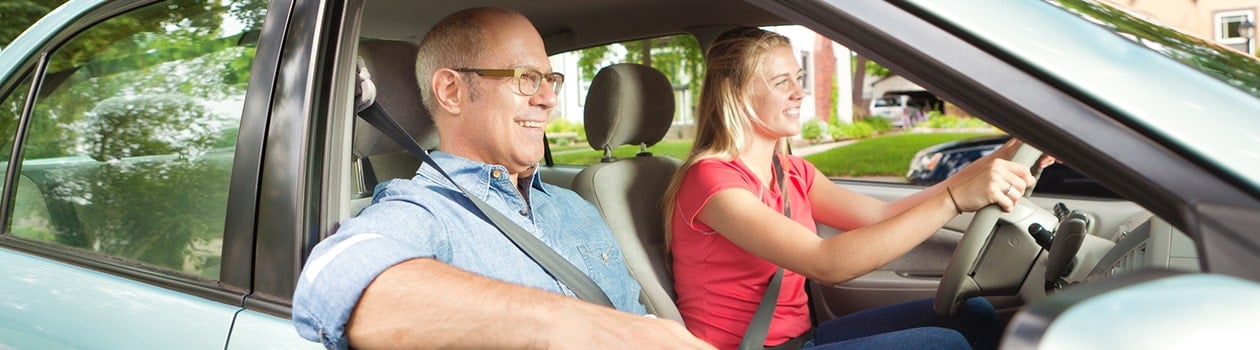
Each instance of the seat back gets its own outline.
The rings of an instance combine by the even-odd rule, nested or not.
[[[413,42],[386,40],[370,40],[360,42],[359,52],[376,88],[376,100],[426,151],[437,147],[437,133],[432,120],[421,100],[421,91],[416,79],[415,64],[418,46]],[[411,178],[419,166],[419,159],[412,155],[393,140],[362,120],[356,118],[353,145],[353,151],[356,158],[369,160],[366,164],[375,175],[374,181],[382,181],[394,178]]]
[[[673,89],[664,74],[650,67],[636,64],[618,64],[601,69],[593,80],[586,100],[584,125],[591,148],[606,151],[602,161],[581,171],[574,179],[573,190],[595,205],[603,216],[620,244],[631,274],[643,287],[642,301],[649,311],[659,317],[673,319],[681,323],[682,319],[674,303],[675,295],[664,249],[664,226],[661,201],[672,177],[681,164],[678,159],[651,155],[645,148],[660,141],[668,131],[674,115]],[[633,158],[615,159],[610,151],[620,145],[639,145],[642,151]]]
[[[375,87],[375,99],[425,150],[434,150],[438,145],[437,132],[431,117],[423,106],[415,72],[415,63],[418,47],[415,43],[404,41],[382,40],[366,40],[359,43],[359,53]],[[377,183],[396,178],[412,178],[419,167],[420,160],[396,142],[363,120],[356,117],[354,124],[353,152],[360,196],[352,201],[351,210],[355,215],[370,202],[373,188]]]

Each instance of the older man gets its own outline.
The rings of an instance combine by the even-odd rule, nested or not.
[[[421,42],[416,69],[424,103],[433,116],[440,139],[440,151],[431,156],[462,187],[531,232],[588,275],[610,298],[617,310],[581,301],[503,236],[493,225],[481,218],[472,203],[432,167],[422,166],[411,180],[395,180],[378,189],[373,203],[357,217],[343,222],[336,234],[317,245],[308,261],[294,295],[293,317],[302,336],[334,348],[440,348],[710,348],[675,322],[642,316],[644,308],[638,301],[640,286],[629,276],[614,238],[594,207],[570,191],[540,182],[534,171],[543,151],[543,130],[564,76],[553,73],[539,33],[525,17],[509,9],[477,8],[458,12],[441,20]]]

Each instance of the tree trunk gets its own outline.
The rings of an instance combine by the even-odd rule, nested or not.
[[[651,48],[652,46],[651,39],[642,39],[640,47],[642,60],[642,64],[650,67],[652,66],[651,57]]]
[[[866,69],[867,60],[864,56],[856,55],[851,89],[852,95],[854,114],[854,121],[862,120],[871,113],[868,108],[869,104],[864,102],[862,97],[865,83]]]

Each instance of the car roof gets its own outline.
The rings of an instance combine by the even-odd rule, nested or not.
[[[360,35],[367,38],[417,41],[442,17],[464,8],[483,6],[494,6],[514,9],[529,17],[543,37],[548,52],[555,53],[621,41],[690,32],[711,32],[714,36],[721,31],[736,26],[759,26],[784,24],[789,23],[779,16],[743,1],[715,0],[610,0],[587,1],[574,0],[518,2],[502,0],[476,1],[366,0],[362,17],[372,19],[361,24]]]

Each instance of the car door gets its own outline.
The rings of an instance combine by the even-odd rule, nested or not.
[[[267,115],[243,113],[248,90],[271,81],[251,85],[255,62],[275,62],[275,56],[254,60],[269,1],[261,0],[226,3],[197,0],[161,1],[74,1],[53,12],[0,54],[0,153],[15,161],[5,164],[4,230],[0,237],[0,348],[224,348],[230,340],[268,339],[267,344],[318,345],[299,339],[285,316],[287,311],[260,313],[241,307],[252,286],[254,186],[235,191],[236,173],[258,174],[256,155],[238,151],[238,144],[261,144],[262,135],[241,132],[243,126]],[[250,203],[248,216],[231,216],[236,202]],[[235,230],[239,221],[252,225],[244,230]],[[233,337],[234,322],[244,335]]]
[[[817,320],[825,320],[865,309],[907,301],[933,297],[941,274],[947,265],[971,218],[971,214],[963,214],[950,221],[932,237],[904,256],[869,274],[836,286],[810,285]],[[846,4],[840,7],[846,10],[828,14],[814,29],[824,33],[831,29],[837,34],[833,38],[861,53],[877,59],[891,70],[922,83],[927,75],[922,67],[912,71],[906,62],[931,62],[932,56],[919,51],[920,46],[905,44],[930,40],[948,33],[927,26],[917,31],[901,30],[905,25],[919,20],[892,6],[881,4]],[[1100,198],[1037,195],[1032,201],[1047,209],[1060,202],[1073,209],[1079,209],[1093,213],[1098,224],[1094,232],[1114,232],[1115,228],[1143,208],[1128,201]],[[862,179],[832,179],[836,183],[851,190],[889,201],[894,201],[919,191],[925,187],[905,184],[901,179],[866,178]],[[935,94],[969,109],[970,113],[988,120],[1003,120],[982,114],[1001,110],[990,104],[977,104],[957,97],[981,93],[947,85],[926,85]],[[800,4],[786,5],[772,0],[756,3],[782,13],[787,17],[799,16],[803,13],[824,13],[818,10],[832,4]],[[1018,295],[1007,297],[989,297],[990,301],[1007,317],[1024,303]],[[841,233],[836,228],[820,226],[819,231],[824,237]],[[863,23],[863,35],[851,28],[850,21]],[[1004,132],[992,127],[987,133],[999,134]],[[989,62],[994,67],[1001,66],[1001,62]]]

